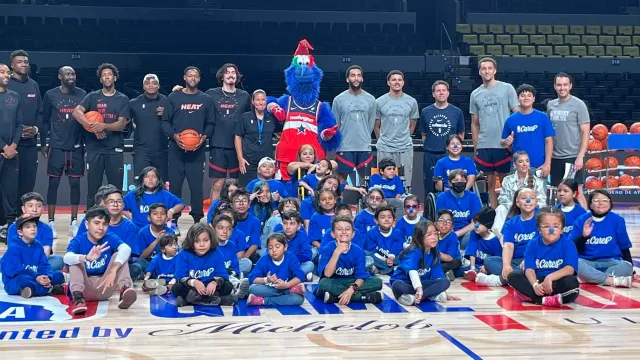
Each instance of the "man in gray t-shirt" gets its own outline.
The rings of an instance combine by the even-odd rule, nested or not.
[[[376,117],[376,105],[375,98],[370,94],[362,89],[363,73],[361,66],[353,65],[348,68],[346,74],[349,89],[336,96],[332,104],[332,109],[344,139],[337,151],[336,158],[338,165],[337,171],[350,185],[359,186],[355,177],[349,182],[349,175],[358,170],[362,178],[365,170],[374,158],[371,152],[371,134],[374,128]]]
[[[374,130],[378,139],[377,144],[377,161],[386,158],[392,159],[398,168],[404,164],[406,187],[410,187],[412,182],[413,162],[413,145],[411,136],[416,126],[419,113],[417,101],[412,97],[403,93],[402,89],[404,85],[404,74],[397,70],[392,70],[387,77],[387,82],[390,88],[390,92],[376,99],[376,120]]]

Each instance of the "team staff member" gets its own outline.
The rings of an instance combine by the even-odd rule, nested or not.
[[[78,227],[77,221],[78,207],[80,203],[80,179],[84,174],[84,151],[82,137],[83,131],[79,123],[73,119],[72,114],[77,105],[81,103],[86,96],[86,91],[76,87],[76,72],[71,66],[62,66],[58,72],[58,78],[61,82],[59,86],[49,90],[45,95],[43,101],[43,110],[44,122],[41,134],[41,151],[44,157],[48,158],[47,165],[47,174],[49,178],[47,197],[49,224],[53,231],[54,238],[58,238],[55,226],[55,215],[57,200],[57,192],[63,174],[67,175],[70,187],[71,221],[69,229],[69,236],[74,237]],[[47,137],[49,137],[49,146],[45,145]]]
[[[159,93],[159,78],[154,74],[147,74],[143,79],[143,85],[144,93],[129,102],[130,114],[130,118],[135,127],[134,138],[134,147],[133,162],[135,174],[140,174],[144,168],[151,166],[156,168],[160,172],[160,176],[165,182],[168,178],[168,140],[167,135],[161,130],[161,122],[164,109],[165,96]]]
[[[168,154],[168,162],[171,169],[169,173],[170,192],[182,199],[182,188],[185,176],[189,185],[191,196],[191,214],[196,224],[204,216],[203,209],[203,177],[206,148],[202,146],[213,131],[215,111],[212,99],[198,89],[201,77],[200,69],[191,65],[184,70],[185,87],[170,94],[165,101],[165,107],[162,117],[162,129],[165,135],[170,138]],[[189,129],[194,130],[200,134],[200,143],[195,151],[186,151],[179,137],[180,132]],[[173,214],[176,222],[180,214]]]
[[[103,174],[106,174],[108,183],[121,190],[123,183],[123,158],[124,144],[122,132],[128,123],[129,109],[129,100],[127,96],[115,89],[115,84],[118,78],[118,70],[114,64],[104,63],[98,67],[97,73],[103,88],[88,94],[73,112],[73,116],[81,125],[91,130],[83,132],[87,153],[87,208],[91,208],[94,204],[95,195],[103,180]],[[89,111],[97,111],[104,117],[104,123],[96,122],[90,122],[84,114]]]
[[[6,221],[6,225],[0,233],[6,243],[7,229],[14,221],[16,217],[16,208],[18,201],[17,197],[18,191],[18,174],[19,162],[17,148],[22,135],[23,125],[23,116],[20,103],[20,97],[16,92],[12,91],[7,88],[10,77],[9,67],[4,64],[0,64],[0,147],[1,151],[0,156],[0,186],[2,189],[2,205]]]
[[[241,187],[245,187],[249,182],[258,178],[257,171],[260,160],[264,157],[269,157],[273,156],[273,146],[272,142],[273,134],[276,128],[276,120],[270,112],[265,111],[266,107],[266,91],[259,89],[252,92],[252,102],[253,110],[243,114],[240,120],[236,125],[235,134],[235,148],[240,170],[240,176],[239,183]]]
[[[20,106],[23,112],[23,122],[22,138],[19,143],[17,151],[20,155],[19,168],[18,192],[17,196],[18,200],[23,194],[33,191],[35,184],[37,169],[38,152],[37,147],[37,134],[42,128],[43,119],[42,114],[42,98],[38,84],[28,76],[30,68],[28,53],[23,50],[16,50],[11,53],[10,59],[11,61],[12,75],[7,89],[17,92],[20,97]],[[22,212],[16,203],[16,208],[19,214]]]

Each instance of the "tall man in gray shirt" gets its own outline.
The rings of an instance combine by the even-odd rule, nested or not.
[[[495,60],[491,58],[481,58],[478,64],[479,73],[484,83],[474,90],[470,97],[470,104],[472,139],[474,147],[476,166],[479,171],[483,171],[488,178],[487,185],[491,205],[494,209],[497,205],[497,199],[495,191],[496,175],[502,180],[510,171],[511,157],[511,151],[501,147],[500,142],[502,131],[506,120],[512,112],[519,111],[519,103],[517,95],[513,85],[495,80],[497,69]]]
[[[419,115],[418,102],[412,97],[403,93],[404,75],[400,70],[392,70],[387,77],[387,83],[390,88],[390,92],[376,99],[377,118],[374,129],[377,139],[377,161],[386,158],[392,159],[397,167],[404,166],[404,170],[406,182],[406,187],[411,187],[413,167],[413,147],[411,135],[415,129]]]
[[[570,177],[575,173],[574,178],[579,185],[578,201],[583,207],[587,208],[582,189],[585,180],[584,157],[588,146],[590,130],[590,119],[587,107],[583,101],[570,94],[572,87],[572,79],[569,74],[561,72],[554,77],[554,87],[559,97],[548,102],[547,111],[556,133],[551,163],[551,184],[556,187],[565,177],[566,169],[570,169],[568,177]]]
[[[338,172],[346,181],[350,174],[357,172],[362,176],[365,169],[373,160],[373,156],[371,152],[371,134],[374,128],[376,117],[376,105],[375,98],[370,94],[362,89],[363,77],[363,69],[356,64],[348,68],[346,72],[346,81],[349,85],[349,89],[336,96],[332,104],[332,110],[345,140],[341,144],[337,151],[336,160],[338,164]],[[354,178],[351,183],[355,186],[361,185]]]

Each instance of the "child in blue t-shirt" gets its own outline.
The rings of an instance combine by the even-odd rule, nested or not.
[[[220,197],[212,201],[207,212],[206,219],[207,217],[207,223],[210,224],[214,216],[213,214],[220,203],[223,202],[231,203],[231,195],[240,187],[239,184],[238,179],[230,178],[224,179],[224,181],[220,191]]]
[[[373,257],[374,263],[371,269],[372,274],[379,273],[385,275],[391,273],[397,265],[397,257],[403,248],[404,240],[403,234],[392,226],[396,219],[394,209],[390,206],[386,205],[378,208],[375,216],[377,227],[373,228],[366,234],[365,245],[368,255]]]
[[[305,275],[305,278],[300,280],[313,281],[313,276],[314,264],[312,261],[312,252],[306,231],[302,227],[302,218],[299,212],[295,211],[285,211],[282,215],[282,221],[283,233],[287,241],[288,251],[297,256],[299,262],[302,270]]]
[[[455,278],[455,273],[462,265],[458,238],[452,230],[453,228],[453,216],[450,210],[446,209],[440,209],[437,214],[437,219],[435,225],[439,235],[439,239],[437,247],[439,252],[441,264],[446,275],[452,282]]]
[[[210,225],[214,233],[214,240],[218,245],[217,250],[221,252],[223,257],[225,267],[230,281],[233,286],[233,294],[239,299],[245,298],[248,295],[249,283],[248,279],[242,277],[241,269],[239,263],[237,254],[240,250],[235,242],[230,239],[233,232],[234,220],[229,216],[225,214],[215,216]]]
[[[275,161],[269,157],[263,157],[258,164],[258,178],[251,181],[247,186],[248,190],[253,193],[256,185],[259,182],[264,182],[268,183],[270,191],[274,209],[278,208],[278,204],[281,199],[287,197],[287,192],[284,186],[280,181],[275,179],[275,175],[276,171],[275,166]]]
[[[462,149],[462,139],[456,134],[450,136],[447,140],[447,155],[436,162],[433,172],[433,176],[439,178],[435,184],[436,191],[442,191],[449,190],[449,176],[452,170],[461,169],[465,174],[467,178],[465,188],[468,190],[472,190],[477,174],[477,170],[473,159],[466,156],[461,155]],[[424,179],[429,181],[432,179]]]
[[[262,181],[255,183],[254,188],[247,188],[251,193],[250,198],[251,202],[249,212],[260,220],[260,231],[262,235],[262,229],[267,221],[272,215],[275,209],[277,209],[277,203],[275,207],[272,201],[272,192],[271,194],[269,183]]]
[[[231,221],[231,228],[228,229],[229,234],[227,239],[235,245],[236,255],[240,272],[246,276],[250,272],[253,265],[250,259],[244,257],[245,252],[249,247],[249,237],[245,235],[243,231],[237,228],[237,216],[229,203],[223,202],[218,207],[216,211],[214,212],[212,221],[210,224],[213,230],[215,228],[213,221],[218,215],[226,215]]]
[[[544,207],[536,214],[536,221],[538,225],[538,233],[533,240],[528,241],[524,257],[524,273],[513,271],[507,277],[508,284],[515,289],[515,299],[524,302],[530,302],[541,305],[558,307],[574,301],[579,296],[579,282],[575,275],[578,265],[578,253],[574,244],[562,231],[565,225],[563,214],[561,210],[551,207]]]
[[[251,283],[247,300],[247,306],[276,305],[301,305],[304,301],[304,297],[305,289],[302,281],[305,277],[296,255],[288,251],[288,243],[284,234],[276,233],[270,235],[267,241],[268,251],[266,255],[260,259],[248,277]]]
[[[231,198],[232,203],[232,207],[235,212],[237,219],[236,228],[242,231],[247,238],[247,242],[249,246],[244,252],[243,257],[249,259],[254,264],[257,262],[260,256],[257,252],[261,246],[260,238],[261,230],[261,225],[260,220],[249,212],[250,195],[245,188],[241,188],[234,192]]]
[[[400,178],[396,174],[396,165],[393,160],[386,158],[379,161],[379,169],[380,173],[372,175],[370,179],[370,188],[377,187],[381,188],[383,191],[386,199],[392,198],[399,199],[405,192],[404,186]]]
[[[579,187],[578,183],[573,178],[566,178],[557,186],[557,196],[559,203],[555,206],[560,209],[561,209],[565,217],[565,226],[563,232],[567,236],[573,229],[573,225],[577,219],[579,217],[587,212],[578,202],[577,198]]]
[[[146,273],[150,262],[157,254],[161,253],[161,249],[159,243],[160,236],[163,234],[173,234],[173,231],[166,225],[168,217],[168,211],[166,206],[162,203],[154,203],[149,206],[148,217],[150,220],[150,224],[145,226],[137,232],[136,247],[139,257],[133,262],[140,265],[143,273]]]
[[[329,159],[324,158],[316,164],[314,173],[308,174],[301,178],[299,182],[300,186],[304,187],[311,196],[314,196],[319,181],[323,179],[327,175],[331,173],[332,169],[332,165]]]
[[[333,190],[329,189],[320,189],[315,196],[318,199],[317,204],[316,211],[312,216],[309,223],[308,234],[309,241],[313,247],[312,251],[314,253],[313,258],[315,258],[319,252],[321,241],[326,232],[328,232],[331,228],[331,221],[335,214],[337,197]]]
[[[475,283],[478,272],[487,273],[484,264],[484,260],[491,256],[500,256],[502,252],[502,246],[500,240],[491,230],[495,216],[495,210],[489,206],[485,206],[473,217],[474,231],[470,233],[469,241],[465,251],[465,257],[470,261],[470,269],[464,273],[464,278]]]
[[[405,241],[402,248],[406,248],[410,246],[412,242],[412,237],[414,232],[414,228],[417,223],[422,220],[426,220],[422,216],[418,216],[420,202],[417,196],[413,195],[408,195],[404,200],[404,216],[397,221],[395,228],[401,232],[404,237]]]
[[[358,213],[355,219],[354,224],[356,230],[363,234],[365,234],[372,228],[376,226],[375,220],[374,216],[377,208],[385,203],[385,197],[382,189],[378,188],[371,188],[365,198],[365,208]]]
[[[178,251],[178,246],[177,237],[173,234],[169,233],[165,233],[158,237],[158,245],[160,248],[160,252],[154,256],[146,270],[145,278],[142,286],[142,290],[150,295],[155,295],[159,296],[168,293],[175,282],[175,277],[176,255]]]
[[[459,239],[461,249],[465,249],[469,236],[473,232],[474,226],[472,220],[474,215],[481,209],[482,205],[478,195],[466,189],[467,183],[467,176],[462,169],[451,170],[449,176],[450,190],[439,194],[436,201],[436,208],[438,211],[442,209],[450,209],[453,215],[453,230]]]
[[[267,237],[272,233],[277,232],[282,232],[282,221],[281,214],[287,211],[295,211],[300,213],[300,207],[299,200],[293,197],[289,197],[284,199],[280,202],[278,206],[277,213],[270,218],[265,224],[263,228],[263,233],[261,237],[261,256],[267,247],[266,242]],[[306,228],[305,231],[306,234]]]
[[[327,175],[319,182],[314,196],[307,197],[301,201],[300,206],[300,211],[304,221],[305,227],[308,230],[311,217],[317,210],[318,204],[318,194],[321,189],[331,189],[336,195],[337,203],[340,203],[342,192],[342,186],[337,176],[335,175]]]

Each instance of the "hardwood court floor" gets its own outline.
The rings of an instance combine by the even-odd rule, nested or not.
[[[75,320],[65,312],[68,301],[63,297],[26,300],[0,292],[0,355],[4,359],[236,359],[394,359],[402,358],[423,359],[447,358],[460,359],[542,358],[547,359],[639,359],[640,352],[640,289],[617,289],[585,285],[577,302],[562,309],[553,309],[521,304],[514,300],[508,288],[479,289],[465,280],[456,279],[449,292],[463,300],[441,304],[427,303],[417,307],[404,307],[393,301],[389,285],[383,288],[386,298],[382,305],[325,305],[308,293],[306,302],[300,307],[248,308],[242,304],[235,307],[195,307],[176,308],[170,298],[151,298],[139,292],[138,301],[128,310],[118,310],[115,295],[107,302],[91,305],[89,315]],[[640,213],[636,210],[624,210],[624,214],[635,247],[631,253],[640,259]],[[58,236],[54,252],[63,254],[67,243],[66,216],[57,216]],[[184,216],[180,228],[185,232],[189,225]]]

